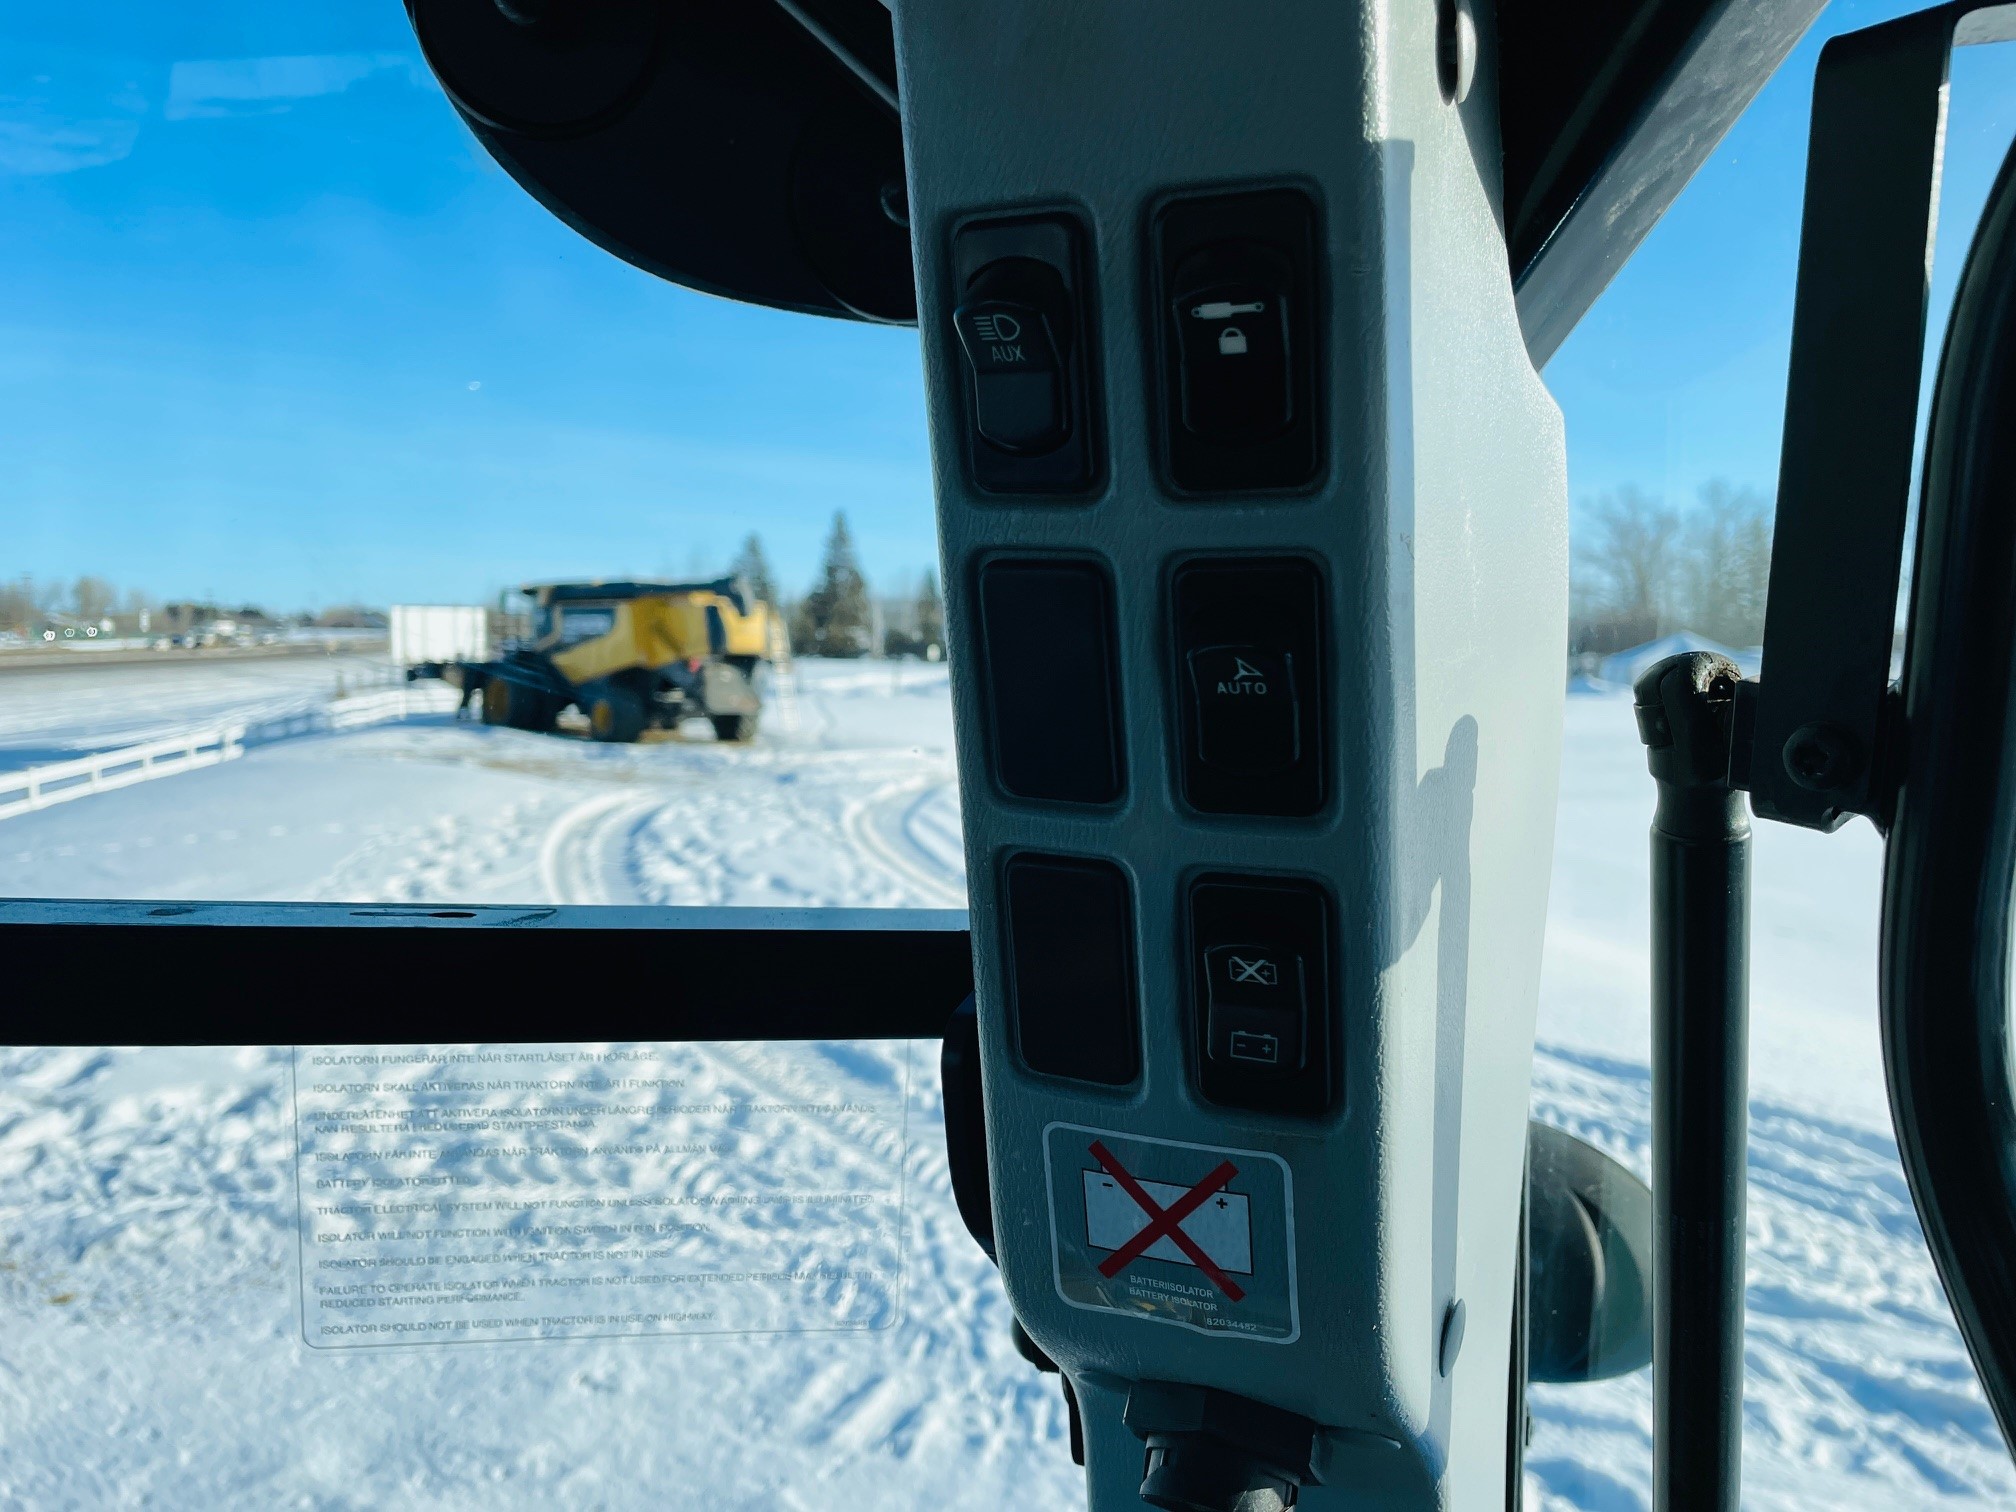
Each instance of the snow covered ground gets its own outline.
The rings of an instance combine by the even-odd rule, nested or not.
[[[0,827],[0,896],[280,900],[935,906],[964,902],[945,669],[913,664],[803,664],[794,689],[772,700],[752,748],[716,744],[701,721],[676,736],[625,748],[483,726],[440,713],[371,729],[271,743],[232,763],[21,816]],[[170,694],[139,696],[94,685],[114,671],[0,679],[0,764],[8,747],[68,755],[165,732]],[[296,701],[311,688],[371,686],[374,664],[336,660],[285,676],[219,678],[184,692],[198,712],[180,724],[246,719]],[[89,736],[99,712],[118,727],[116,741]]]
[[[155,663],[99,666],[0,666],[0,773],[231,721],[250,722],[367,687],[389,685],[397,670],[381,658],[347,653],[196,659],[163,652]]]
[[[0,1051],[0,1507],[1068,1507],[1082,1504],[1057,1390],[1013,1354],[1000,1289],[951,1208],[930,1049],[917,1047],[905,1140],[853,1140],[844,1159],[906,1192],[907,1271],[901,1320],[866,1332],[307,1350],[300,1341],[294,1110],[287,1049]],[[944,670],[808,664],[748,750],[693,735],[627,749],[457,724],[445,715],[258,746],[239,760],[0,821],[0,896],[947,906],[963,897]],[[1828,838],[1770,828],[1757,837],[1746,1501],[1759,1509],[2008,1505],[2016,1484],[1927,1261],[1886,1123],[1874,1009],[1878,842],[1865,828]],[[1645,825],[1651,798],[1626,705],[1571,698],[1535,1091],[1536,1111],[1645,1169],[1648,1139]],[[369,682],[368,666],[341,658],[164,673],[110,669],[0,677],[0,768],[70,755]],[[1537,1389],[1528,1505],[1599,1512],[1649,1507],[1649,1383],[1643,1375],[1603,1386]],[[705,1050],[721,1085],[780,1090],[805,1073],[754,1046]],[[902,1046],[863,1047],[847,1075],[896,1076]]]

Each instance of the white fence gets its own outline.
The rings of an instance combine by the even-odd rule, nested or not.
[[[177,734],[72,760],[0,774],[0,820],[75,799],[237,759],[249,748],[299,736],[337,732],[403,719],[414,713],[439,713],[455,707],[456,691],[438,685],[426,687],[398,687],[266,714],[253,720]]]
[[[0,776],[0,820],[70,800],[227,761],[242,754],[245,726],[236,725],[184,734]]]

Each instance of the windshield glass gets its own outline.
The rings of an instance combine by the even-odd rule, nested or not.
[[[1724,649],[1752,677],[1759,669],[1813,74],[1824,40],[1917,8],[1909,5],[1831,5],[1545,371],[1567,419],[1573,553],[1568,705],[1534,1085],[1534,1116],[1595,1144],[1649,1178],[1650,782],[1630,703],[1630,684],[1659,658],[1685,649]],[[1882,837],[1860,820],[1833,836],[1759,822],[1752,841],[1750,1166],[1743,1481],[1745,1506],[1784,1508],[2007,1504],[2016,1481],[1928,1256],[1892,1137],[1876,1016]],[[1528,1492],[1547,1509],[1651,1506],[1651,1372],[1609,1383],[1535,1387]],[[1958,274],[1988,191],[2016,132],[2016,48],[1964,48],[1954,55],[1926,351],[1926,396]]]
[[[0,422],[0,896],[385,902],[940,905],[964,900],[933,520],[915,332],[733,305],[659,281],[593,248],[536,203],[476,145],[422,62],[400,7],[292,9],[233,1],[197,7],[14,8],[0,23]],[[717,584],[734,575],[754,601],[672,599],[648,638],[614,639],[608,606],[565,605],[559,645],[581,651],[564,669],[516,652],[537,639],[522,584]]]
[[[660,282],[592,248],[526,195],[471,139],[423,65],[399,8],[119,5],[13,8],[0,26],[0,897],[951,908],[967,901],[916,333],[741,307]],[[0,1048],[0,1506],[1083,1507],[1064,1399],[1013,1347],[1007,1299],[952,1203],[935,1043]],[[1782,407],[1811,78],[1820,41],[1906,8],[1865,2],[1831,8],[1544,374],[1567,416],[1575,564],[1562,782],[1533,1113],[1648,1173],[1646,775],[1625,692],[1637,669],[1680,644],[1722,645],[1755,670]],[[1875,1024],[1878,839],[1865,825],[1835,837],[1760,829],[1756,865],[1746,1505],[1772,1509],[2009,1503],[2016,1484],[1925,1253],[1888,1129]],[[1608,1384],[1535,1388],[1526,1504],[1550,1512],[1650,1506],[1650,1379],[1643,1371]],[[1978,49],[1957,61],[1933,304],[1933,343],[1981,197],[2016,128],[2011,49]],[[629,642],[606,604],[534,605],[521,585],[685,584]],[[471,962],[466,991],[508,992]],[[746,598],[695,591],[733,575]]]

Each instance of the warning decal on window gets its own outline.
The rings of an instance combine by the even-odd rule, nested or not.
[[[1076,1307],[1117,1312],[1213,1334],[1236,1334],[1276,1342],[1290,1342],[1299,1335],[1294,1259],[1291,1178],[1286,1162],[1273,1154],[1146,1138],[1055,1122],[1045,1129],[1045,1153],[1057,1290],[1064,1301]]]

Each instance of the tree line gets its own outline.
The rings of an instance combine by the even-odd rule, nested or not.
[[[1762,493],[1718,481],[1704,485],[1693,508],[1683,512],[1635,488],[1622,488],[1583,505],[1576,523],[1571,570],[1570,653],[1605,653],[1628,648],[1687,629],[1734,649],[1761,644],[1770,564],[1772,510]]]
[[[1760,492],[1715,481],[1702,489],[1695,507],[1683,512],[1636,488],[1623,488],[1584,504],[1574,525],[1569,652],[1599,654],[1627,648],[1685,629],[1734,648],[1761,643],[1770,558],[1771,508]],[[731,571],[748,582],[756,596],[785,615],[795,650],[806,655],[853,657],[869,654],[944,654],[944,609],[935,573],[924,572],[913,589],[876,601],[865,574],[844,512],[835,512],[814,583],[796,599],[782,593],[757,534],[748,535]],[[0,629],[27,634],[47,624],[88,624],[164,611],[152,596],[88,574],[70,581],[23,576],[0,582]]]
[[[10,581],[0,581],[0,629],[26,635],[46,625],[69,623],[94,625],[119,616],[135,617],[160,606],[148,595],[132,588],[122,591],[103,578],[87,575],[74,580],[38,579],[25,574]]]
[[[117,635],[182,632],[221,617],[245,624],[295,623],[325,627],[384,628],[384,614],[364,606],[340,605],[282,616],[256,605],[194,600],[163,601],[148,592],[131,588],[121,589],[102,577],[87,575],[74,579],[38,579],[26,574],[0,583],[0,630],[31,638],[48,627],[111,625]]]
[[[802,655],[855,658],[878,650],[887,655],[916,655],[935,660],[944,656],[943,604],[935,573],[925,571],[912,592],[876,601],[864,572],[844,512],[836,512],[824,548],[818,574],[808,591],[792,601],[781,594],[758,534],[749,534],[730,571],[747,583],[755,595],[785,616],[794,651]]]

